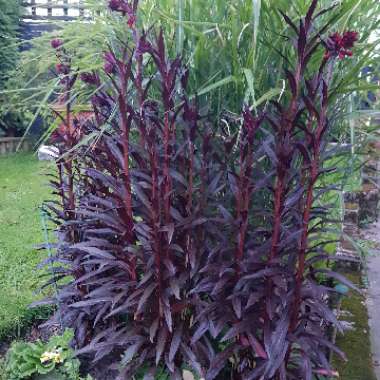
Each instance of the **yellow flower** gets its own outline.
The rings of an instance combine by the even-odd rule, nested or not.
[[[63,360],[61,356],[61,349],[57,349],[52,351],[47,351],[42,354],[40,358],[41,363],[44,364],[51,361],[56,362],[54,363],[59,364],[63,362]]]
[[[46,352],[44,352],[40,358],[41,363],[43,364],[51,360],[50,357],[50,353]]]

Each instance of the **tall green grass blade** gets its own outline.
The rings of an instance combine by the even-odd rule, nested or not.
[[[185,4],[186,0],[177,0],[178,12],[178,18],[177,39],[177,54],[182,56],[184,44],[184,28],[183,24],[184,18]]]
[[[221,87],[236,81],[235,77],[231,76],[228,77],[223,79],[222,79],[205,87],[201,89],[194,95],[192,97],[193,99],[196,95],[198,96],[202,96],[210,93]]]

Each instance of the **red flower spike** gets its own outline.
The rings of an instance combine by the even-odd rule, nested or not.
[[[324,59],[328,59],[334,56],[338,56],[340,60],[346,57],[350,57],[354,54],[351,50],[354,46],[359,37],[358,32],[354,31],[347,31],[342,34],[337,32],[329,36],[327,43],[327,47]]]

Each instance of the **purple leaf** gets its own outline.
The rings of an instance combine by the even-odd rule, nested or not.
[[[156,350],[156,356],[155,360],[156,366],[159,364],[160,360],[165,348],[166,344],[167,344],[168,332],[167,328],[164,326],[163,325],[160,329],[158,336]]]
[[[210,367],[206,375],[206,380],[214,380],[220,372],[224,367],[229,358],[233,355],[235,349],[235,345],[231,345],[223,351],[215,356],[215,357],[210,364]]]
[[[151,343],[153,343],[155,339],[158,330],[159,324],[159,320],[157,317],[152,323],[149,330],[150,339]]]
[[[147,287],[139,300],[139,301],[136,313],[138,314],[142,312],[143,308],[145,308],[148,299],[152,294],[157,287],[157,285],[156,283],[152,283]]]
[[[173,335],[170,347],[169,354],[169,361],[172,362],[173,362],[176,354],[180,346],[182,340],[183,326],[181,325],[177,327],[177,328]]]

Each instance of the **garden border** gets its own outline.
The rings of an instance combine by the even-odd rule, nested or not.
[[[19,150],[20,151],[29,151],[31,147],[30,143],[27,139],[20,137],[2,137],[4,138],[0,138],[0,156],[6,155],[9,154],[14,153]]]

